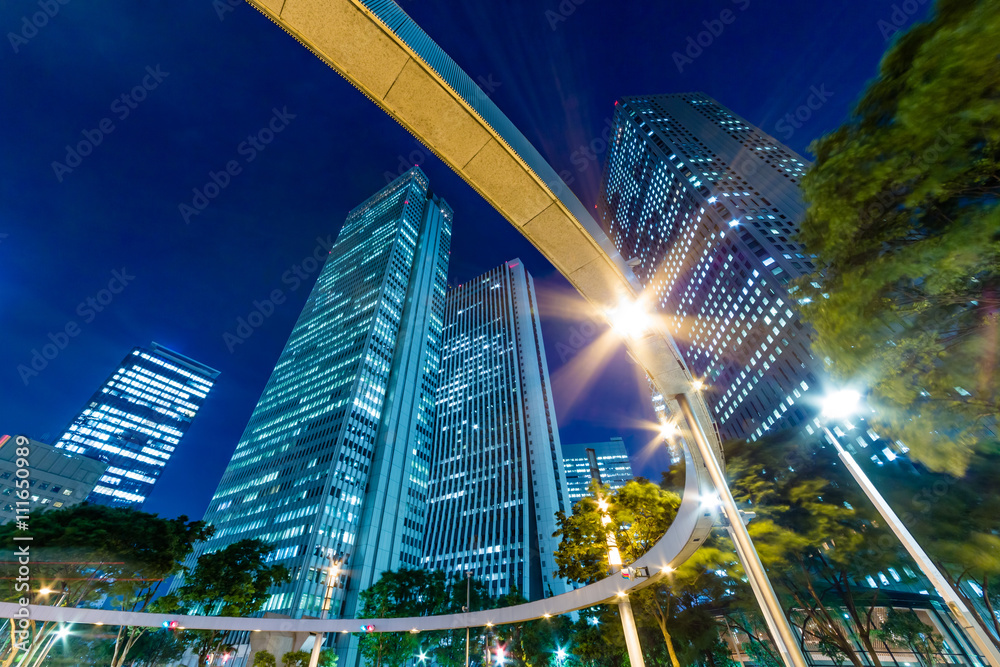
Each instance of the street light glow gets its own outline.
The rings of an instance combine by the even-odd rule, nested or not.
[[[823,415],[828,418],[838,419],[846,417],[855,412],[861,397],[860,393],[854,390],[848,389],[844,389],[832,393],[823,399]]]
[[[611,325],[620,335],[630,338],[640,337],[652,326],[652,319],[644,307],[637,301],[623,301],[618,307],[608,312],[607,316]]]
[[[48,587],[44,587],[39,590],[40,595],[47,595],[51,593],[52,591]]]
[[[566,655],[566,651],[562,648],[558,648],[556,652],[556,654],[557,660],[561,661],[565,659]]]
[[[698,379],[693,380],[691,385],[692,389],[696,392],[701,391],[704,387],[704,381]]]
[[[672,421],[668,421],[661,424],[660,431],[662,437],[668,440],[672,439],[679,432],[679,428],[676,422]]]

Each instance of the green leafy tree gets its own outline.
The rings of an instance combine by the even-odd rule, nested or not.
[[[35,602],[74,606],[106,596],[113,609],[144,612],[160,590],[163,581],[182,570],[182,562],[192,551],[195,543],[209,537],[213,531],[201,521],[189,521],[186,516],[170,519],[132,509],[107,507],[103,505],[81,504],[42,512],[32,516],[32,564],[34,581],[44,581],[55,592],[43,597],[37,590],[32,591]],[[135,643],[146,633],[147,628],[119,627],[110,663],[111,667],[121,667]],[[36,624],[34,650],[46,642],[41,641],[56,624]],[[11,540],[16,530],[15,524],[0,526],[0,539]],[[5,595],[8,600],[23,594],[10,588]],[[27,654],[19,659],[25,661],[34,657]]]
[[[878,588],[862,594],[854,584],[875,572],[908,564],[900,543],[864,508],[867,500],[827,449],[802,449],[802,443],[783,434],[752,445],[735,443],[728,448],[728,467],[734,498],[754,508],[759,518],[750,524],[755,542],[763,560],[770,562],[769,573],[805,636],[816,638],[825,654],[833,659],[842,654],[856,667],[866,664],[853,643],[856,638],[863,646],[872,665],[881,666],[872,642],[879,627],[875,611],[888,601]]]
[[[935,656],[943,650],[943,640],[934,628],[922,622],[914,612],[909,610],[890,609],[882,626],[874,635],[879,639],[888,644],[910,649],[919,659],[925,667],[932,667],[935,663]]]
[[[310,656],[309,652],[301,651],[286,652],[282,657],[282,667],[308,667]]]
[[[608,540],[613,540],[625,565],[631,563],[651,548],[662,536],[675,518],[680,502],[679,496],[641,478],[629,482],[612,494],[608,489],[595,488],[593,495],[576,502],[571,515],[558,513],[560,544],[555,556],[559,576],[581,583],[592,583],[610,574]],[[667,658],[673,667],[679,667],[683,658],[685,662],[718,654],[718,621],[715,616],[701,609],[702,600],[725,597],[726,583],[735,585],[731,575],[724,580],[715,574],[719,570],[730,571],[735,564],[733,552],[720,549],[716,544],[702,547],[667,579],[629,594],[640,622],[651,621],[661,637]],[[606,512],[610,521],[605,523],[601,516]]]
[[[444,572],[403,568],[397,571],[385,571],[374,584],[360,593],[361,615],[368,618],[386,618],[431,615],[445,606],[446,593]],[[377,667],[384,665],[400,665],[418,653],[420,645],[419,635],[408,633],[393,633],[378,632],[362,634],[360,641],[360,652],[369,663]]]
[[[254,653],[252,667],[276,667],[276,659],[274,655],[267,651],[262,650]]]
[[[916,468],[903,459],[881,467],[869,465],[866,471],[916,538],[922,545],[1000,650],[1000,621],[997,616],[1000,593],[995,583],[1000,576],[1000,488],[995,481],[1000,478],[1000,443],[993,441],[980,447],[973,456],[965,477],[959,478]],[[982,598],[967,595],[961,585],[966,582],[975,583],[983,592]]]
[[[266,565],[266,557],[274,549],[273,545],[258,539],[246,539],[234,543],[218,551],[201,555],[194,569],[185,578],[184,583],[177,591],[158,602],[165,613],[180,611],[225,616],[251,616],[259,611],[268,598],[268,590],[272,587],[290,580],[290,574],[284,565]],[[228,633],[218,630],[197,630],[183,632],[183,638],[198,654],[201,665],[209,654],[220,655],[231,649],[224,641]]]
[[[880,69],[845,125],[811,145],[817,160],[802,181],[809,208],[798,238],[815,257],[816,273],[800,280],[794,293],[815,332],[813,350],[828,361],[832,374],[850,382],[864,381],[881,430],[909,445],[912,457],[935,469],[961,474],[1000,409],[997,336],[1000,326],[1000,79],[995,47],[1000,28],[1000,14],[991,0],[939,0],[933,18],[900,35],[882,61]]]
[[[467,606],[469,610],[475,611],[490,608],[496,603],[490,596],[488,586],[474,577],[468,579],[458,574],[450,578],[442,578],[445,587],[440,596],[441,604],[432,614],[459,613]],[[442,667],[463,667],[465,663],[465,648],[466,630],[460,629],[424,633],[419,641],[436,664]],[[483,635],[472,629],[469,633],[469,648],[470,658],[481,654],[485,648]]]

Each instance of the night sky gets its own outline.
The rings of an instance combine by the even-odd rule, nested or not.
[[[348,211],[416,162],[456,212],[449,281],[456,285],[517,256],[524,260],[543,294],[544,334],[563,442],[585,442],[623,434],[641,474],[657,480],[667,457],[642,451],[651,436],[639,423],[653,417],[643,379],[621,349],[581,392],[570,361],[590,330],[584,306],[565,307],[574,293],[546,261],[466,184],[349,84],[249,5],[231,0],[153,0],[139,3],[98,0],[4,0],[0,5],[0,260],[0,433],[20,433],[51,442],[133,346],[158,342],[222,371],[218,382],[143,509],[167,515],[201,517],[304,302],[316,274],[295,291],[280,278],[338,230]],[[703,91],[804,155],[810,141],[841,124],[869,78],[875,74],[890,28],[922,19],[927,3],[904,3],[912,16],[890,1],[805,3],[798,0],[638,3],[583,0],[528,2],[404,0],[402,6],[485,90],[557,170],[572,173],[570,185],[588,208],[593,207],[603,167],[605,130],[619,95]],[[230,352],[222,337],[277,287],[289,297],[248,339]],[[186,220],[178,209],[233,159],[241,169],[203,210]],[[39,374],[22,378],[17,366],[30,364],[33,351],[73,323],[80,331]],[[86,305],[117,273],[128,282],[99,313]],[[277,111],[285,127],[260,149],[244,143],[269,123]],[[90,155],[67,158],[67,148],[87,138],[95,145]]]

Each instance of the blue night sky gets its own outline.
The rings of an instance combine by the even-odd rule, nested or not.
[[[101,0],[5,0],[0,7],[0,134],[0,431],[53,440],[132,346],[156,341],[222,371],[218,383],[144,508],[164,515],[201,517],[317,274],[313,272],[295,289],[281,278],[337,232],[348,210],[385,185],[387,178],[418,162],[456,213],[449,282],[460,283],[517,256],[523,259],[543,292],[546,345],[563,442],[586,442],[621,434],[636,455],[651,436],[637,422],[652,418],[643,379],[621,350],[581,389],[569,361],[590,330],[583,307],[565,308],[572,290],[542,257],[467,185],[349,84],[250,6],[226,0],[152,0],[142,3]],[[485,90],[556,168],[572,174],[571,187],[589,208],[595,203],[604,157],[603,134],[618,96],[702,90],[807,157],[809,141],[839,126],[876,68],[893,21],[901,27],[921,18],[928,5],[914,0],[912,17],[887,0],[814,3],[781,0],[633,3],[592,0],[477,2],[403,0],[403,7]],[[287,297],[249,338],[230,352],[222,336],[279,287]],[[80,331],[38,374],[23,378],[17,368],[69,324]],[[232,160],[240,169],[202,211],[185,219],[179,208]],[[125,288],[99,311],[87,305],[117,274],[125,278]],[[637,471],[657,481],[667,458],[661,453],[636,457]],[[265,146],[244,143],[276,118],[274,140]],[[66,156],[87,135],[96,145],[87,156]],[[25,25],[43,6],[52,14],[39,29]]]

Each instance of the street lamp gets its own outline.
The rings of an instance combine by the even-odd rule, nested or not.
[[[839,457],[887,524],[947,605],[956,621],[972,640],[991,666],[1000,667],[1000,653],[982,627],[975,620],[964,603],[930,558],[915,539],[849,452],[844,449],[825,421],[822,427],[831,444],[836,448]],[[854,413],[861,398],[858,392],[848,389],[835,392],[824,399],[822,416],[826,419],[842,419]]]
[[[639,301],[623,300],[618,306],[607,313],[608,320],[612,327],[622,336],[628,338],[639,338],[652,326],[653,321],[647,310]]]
[[[334,586],[341,570],[341,564],[334,562],[331,554],[328,569],[328,574],[326,586],[319,619],[324,621],[327,617],[329,610]],[[322,645],[325,640],[325,633],[321,632],[316,634],[309,661],[309,667],[317,667]]]

